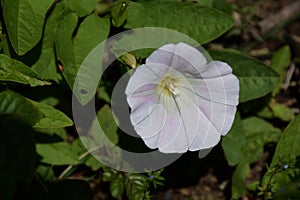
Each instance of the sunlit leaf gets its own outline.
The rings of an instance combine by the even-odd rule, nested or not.
[[[124,27],[129,29],[141,27],[162,27],[172,29],[180,32],[186,34],[196,40],[201,44],[206,43],[216,38],[226,32],[233,24],[232,19],[227,15],[215,9],[209,7],[205,7],[198,4],[187,2],[165,1],[159,2],[159,7],[156,2],[142,1],[144,2],[130,2],[128,8],[128,14],[126,22]]]
[[[53,2],[52,0],[42,0],[44,1],[36,0],[17,0],[13,1],[7,0],[1,0],[1,5],[3,9],[3,13],[6,26],[10,40],[14,49],[19,55],[23,55],[31,49],[38,43],[42,36],[42,31],[45,17],[47,11],[50,7]]]
[[[50,82],[41,80],[37,73],[35,72],[30,68],[21,62],[10,58],[4,54],[0,54],[0,81],[9,81],[23,84],[27,84],[33,87],[36,86],[50,85],[51,83]]]

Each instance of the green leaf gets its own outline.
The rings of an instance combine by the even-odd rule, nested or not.
[[[31,126],[26,123],[16,116],[10,115],[0,115],[0,137],[2,138],[0,142],[0,153],[1,157],[0,166],[0,186],[2,186],[0,192],[0,199],[12,199],[15,188],[16,181],[28,182],[32,179],[34,171],[35,165],[35,159],[34,136],[34,132]]]
[[[225,156],[229,165],[233,166],[239,163],[243,156],[246,145],[246,139],[243,130],[242,126],[243,126],[239,113],[237,113],[233,124],[231,129],[227,134],[226,136],[222,138],[222,147],[224,151]]]
[[[276,117],[284,121],[287,121],[288,122],[294,119],[295,117],[294,113],[293,112],[290,108],[283,104],[277,103],[275,104],[271,104],[270,106],[273,112],[274,117]]]
[[[119,199],[121,200],[122,198],[123,192],[124,194],[124,180],[123,176],[119,174],[116,178],[112,180],[110,184],[110,188],[111,194],[114,198]]]
[[[73,32],[77,24],[78,19],[76,15],[72,13],[68,13],[59,23],[56,38],[56,44],[57,56],[62,62],[64,69],[63,74],[67,82],[71,89],[73,89],[73,85],[79,68],[86,57],[96,46],[106,39],[108,35],[110,27],[110,24],[108,19],[99,18],[95,13],[85,18],[83,22],[79,25],[78,31],[74,39],[72,37]],[[88,71],[94,69],[92,68],[87,70],[81,83],[82,84],[87,86],[88,93],[96,93],[96,87],[89,87],[91,78],[90,75],[96,73],[93,71]],[[79,99],[81,103],[86,103],[91,99],[86,99],[82,100],[79,94],[75,92],[75,94]],[[92,83],[97,86],[98,83]],[[100,73],[98,76],[100,77]]]
[[[40,164],[40,166],[39,164],[36,170],[36,172],[41,179],[46,182],[52,181],[55,180],[55,176],[54,172],[52,168],[52,166],[48,165],[44,165]]]
[[[36,144],[36,148],[38,153],[42,158],[41,162],[53,165],[75,165],[80,163],[76,154],[72,149],[71,145],[66,142],[58,142],[56,143]]]
[[[8,81],[25,84],[28,84],[33,87],[38,86],[48,85],[52,84],[50,82],[41,80],[39,76],[30,68],[24,64],[19,61],[12,59],[7,56],[3,54],[0,54],[0,81]]]
[[[34,128],[59,128],[63,127],[72,126],[73,125],[73,121],[69,118],[62,112],[56,109],[51,106],[41,103],[30,100],[31,103],[35,106],[43,113],[45,117],[43,118],[38,122],[34,125]]]
[[[62,79],[62,75],[58,70],[58,68],[56,62],[55,50],[54,46],[55,36],[57,29],[57,22],[59,19],[60,15],[63,11],[65,9],[65,5],[62,3],[57,3],[50,14],[46,19],[43,33],[41,54],[38,59],[32,66],[32,68],[41,78],[51,80],[55,80],[53,81],[58,82]]]
[[[36,0],[17,0],[13,1],[7,0],[1,0],[1,4],[3,9],[3,13],[5,22],[9,37],[13,47],[17,54],[22,55],[29,51],[31,49],[38,43],[42,36],[42,31],[45,17],[48,10],[53,2],[52,0],[42,0],[44,1]]]
[[[225,33],[233,24],[233,20],[227,15],[215,9],[207,7],[202,6],[198,4],[187,2],[176,2],[162,1],[158,4],[157,2],[152,2],[144,1],[139,3],[135,2],[130,2],[128,8],[128,14],[126,22],[124,27],[130,29],[141,27],[160,27],[172,29],[188,35],[202,44],[207,43]]]
[[[39,109],[25,98],[25,97],[21,96],[21,95],[9,90],[7,90],[0,93],[0,116],[6,114],[11,114],[16,116],[26,121],[31,125],[33,125],[37,122],[44,117],[43,113],[39,111]]]
[[[128,11],[127,13],[128,2],[125,0],[117,0],[111,8],[111,10],[112,22],[115,27],[119,27],[125,22],[127,15]]]
[[[281,84],[284,80],[286,72],[286,70],[290,63],[291,59],[291,51],[289,46],[288,45],[284,45],[286,46],[281,47],[274,55],[271,61],[270,67],[271,66],[280,76],[280,82]],[[274,92],[275,94],[279,92],[280,88],[280,85],[278,85]]]
[[[46,200],[54,200],[52,199],[59,200],[93,200],[93,194],[88,182],[81,180],[64,180],[58,182],[50,188],[50,189],[46,198]]]
[[[284,164],[288,164],[291,165],[291,163],[295,163],[297,159],[298,156],[299,159],[300,154],[300,150],[299,146],[300,142],[300,115],[298,115],[288,126],[283,133],[277,145],[270,167],[270,169],[273,169]],[[277,173],[276,172],[272,178],[273,186],[273,191],[278,191],[280,187],[287,183],[291,181],[291,179],[295,174],[299,174],[300,173],[300,169],[290,169],[286,170],[282,170]],[[271,174],[267,172],[263,178],[263,183],[265,183],[271,178]]]
[[[117,144],[118,142],[118,133],[117,135],[118,126],[115,122],[115,120],[113,116],[111,108],[107,105],[104,105],[97,114],[97,117],[101,127],[105,134],[110,140],[112,143]]]
[[[64,3],[74,12],[80,17],[86,16],[87,15],[91,13],[96,6],[96,5],[99,0],[85,0],[84,2],[76,0],[64,0]]]
[[[239,102],[244,102],[264,96],[269,93],[273,91],[274,88],[278,85],[279,81],[279,75],[271,68],[264,64],[240,53],[228,51],[209,51],[210,54],[214,60],[219,60],[228,63],[232,68],[234,73],[238,78],[240,83],[240,87]]]
[[[246,185],[245,184],[245,180],[248,175],[250,171],[250,166],[248,162],[246,161],[241,161],[235,170],[232,176],[232,198],[234,199],[238,199],[247,193]]]
[[[271,124],[264,120],[257,117],[250,117],[243,120],[243,124],[244,132],[246,136],[247,145],[247,149],[244,156],[250,164],[257,161],[261,156],[263,152],[263,149],[264,145],[270,142],[277,142],[279,139],[281,132],[280,130],[276,128]]]

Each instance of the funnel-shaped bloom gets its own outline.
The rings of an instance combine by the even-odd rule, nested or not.
[[[135,129],[149,148],[157,148],[164,153],[182,153],[188,150],[193,151],[206,149],[210,149],[219,142],[221,135],[225,135],[231,128],[234,118],[238,102],[239,86],[239,82],[235,75],[232,74],[232,70],[230,66],[224,62],[216,61],[207,62],[206,58],[195,48],[183,43],[175,44],[170,44],[166,45],[153,52],[147,59],[145,64],[138,67],[130,79],[125,92],[127,96],[127,100],[131,109],[130,119]]]

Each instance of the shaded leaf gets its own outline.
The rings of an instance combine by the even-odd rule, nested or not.
[[[43,118],[44,116],[42,112],[40,112],[38,108],[21,95],[9,90],[7,90],[0,93],[0,116],[6,114],[11,114],[16,116],[22,119],[27,122],[31,125],[33,125]]]
[[[64,127],[71,126],[73,125],[73,121],[69,118],[62,112],[59,110],[58,110],[51,106],[41,103],[29,100],[35,106],[43,113],[44,117],[38,122],[34,125],[34,128],[59,128]]]
[[[41,80],[39,76],[30,68],[21,62],[10,58],[4,54],[0,54],[0,81],[8,81],[25,84],[28,84],[33,87],[36,86],[50,85],[51,83],[50,82]]]
[[[126,22],[124,27],[130,29],[142,27],[160,27],[172,29],[180,32],[186,34],[196,40],[201,44],[206,43],[218,37],[227,31],[233,24],[233,20],[227,15],[215,9],[207,7],[202,6],[198,4],[187,2],[163,1],[159,2],[159,5],[155,2],[144,1],[139,3],[135,2],[130,2],[128,8],[128,14]]]
[[[125,22],[127,15],[128,11],[127,13],[128,2],[125,0],[117,0],[111,8],[111,10],[112,22],[115,27],[119,27]]]
[[[279,75],[271,68],[264,64],[240,53],[228,51],[209,51],[210,54],[214,60],[218,60],[223,61],[229,64],[232,68],[234,74],[239,78],[240,87],[239,102],[244,102],[264,96],[269,93],[273,91],[274,88],[278,85],[279,81]]]
[[[274,117],[276,117],[284,121],[288,121],[288,122],[294,119],[295,117],[294,113],[293,112],[290,108],[283,104],[275,103],[276,104],[271,104],[270,106],[273,112]]]
[[[246,145],[246,139],[243,130],[242,120],[241,119],[239,113],[237,113],[233,124],[231,129],[227,134],[227,135],[222,138],[222,147],[227,161],[230,166],[233,166],[239,163],[243,156]]]
[[[245,161],[240,162],[234,172],[232,176],[232,198],[234,199],[238,199],[247,193],[247,189],[245,184],[245,180],[248,175],[250,171],[250,165],[247,161],[243,160]]]
[[[47,11],[50,7],[53,2],[52,0],[42,0],[44,1],[36,0],[17,0],[13,1],[7,0],[1,0],[1,4],[3,9],[3,13],[6,26],[10,40],[14,49],[19,55],[23,55],[31,49],[38,43],[42,36],[42,31],[45,17]]]
[[[1,199],[7,200],[12,198],[16,185],[16,181],[29,182],[33,176],[35,165],[35,159],[34,136],[34,132],[31,126],[26,123],[16,116],[11,115],[7,114],[8,115],[0,115],[0,134],[1,138],[0,145],[1,158],[0,163],[0,187],[1,185],[0,195]]]
[[[291,59],[291,51],[289,46],[288,45],[284,45],[286,46],[281,47],[274,55],[271,61],[270,67],[271,66],[280,76],[280,83],[282,83],[284,81],[286,68],[289,66]],[[275,89],[274,94],[278,93],[280,89],[280,85],[277,85],[279,86]]]

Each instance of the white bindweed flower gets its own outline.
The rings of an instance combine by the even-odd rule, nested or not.
[[[204,55],[195,48],[183,43],[175,44],[168,44],[155,51],[146,59],[146,63],[138,67],[130,79],[125,92],[127,96],[127,100],[131,109],[130,118],[135,130],[149,148],[157,148],[164,153],[182,153],[188,150],[192,151],[209,149],[215,146],[219,142],[221,135],[225,135],[230,129],[234,119],[238,102],[239,86],[239,82],[236,76],[232,74],[232,69],[228,64],[218,61],[212,61],[208,63]]]

